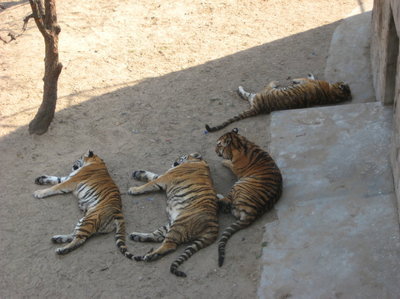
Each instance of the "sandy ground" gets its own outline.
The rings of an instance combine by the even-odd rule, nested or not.
[[[29,23],[27,31],[15,41],[0,45],[0,185],[1,189],[0,230],[0,298],[38,297],[81,298],[85,297],[180,298],[255,298],[260,274],[259,259],[262,247],[263,223],[276,220],[273,212],[263,217],[251,227],[236,234],[229,242],[224,266],[218,269],[216,243],[201,251],[180,267],[189,275],[185,280],[169,274],[169,265],[183,249],[152,263],[139,263],[127,260],[117,251],[112,234],[92,238],[82,247],[64,257],[56,256],[50,237],[55,234],[70,233],[81,215],[73,195],[65,195],[39,200],[32,198],[32,192],[40,187],[34,184],[34,178],[41,174],[66,175],[77,158],[90,147],[105,160],[112,176],[121,189],[128,231],[151,231],[166,221],[164,194],[154,194],[132,197],[125,193],[134,183],[129,176],[134,169],[146,169],[160,173],[168,169],[174,159],[182,153],[199,151],[209,163],[217,191],[226,194],[236,178],[223,167],[214,152],[215,140],[223,133],[204,134],[204,123],[214,124],[248,107],[235,93],[238,84],[255,91],[271,80],[284,80],[312,72],[322,80],[331,36],[338,23],[359,5],[363,8],[363,0],[296,0],[155,1],[149,0],[111,2],[102,0],[66,1],[57,2],[58,19],[62,30],[60,37],[60,61],[65,65],[59,80],[59,97],[56,116],[47,134],[40,136],[29,136],[26,126],[34,116],[41,102],[44,44],[34,22]],[[7,9],[0,11],[0,36],[8,41],[7,32],[19,33],[23,17],[31,11],[27,1],[0,1]],[[242,121],[228,128],[238,127],[242,134],[264,147],[268,147],[268,115]],[[128,241],[129,248],[135,255],[147,252],[153,245]],[[228,216],[221,216],[221,230],[234,220]]]

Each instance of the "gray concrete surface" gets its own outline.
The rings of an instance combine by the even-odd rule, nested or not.
[[[264,246],[262,257],[262,272],[258,294],[261,298],[399,298],[400,290],[400,237],[391,170],[389,166],[389,147],[391,131],[391,107],[385,107],[377,103],[355,104],[279,112],[272,115],[271,124],[271,143],[270,150],[282,170],[284,179],[284,193],[276,209],[278,220],[265,225]]]
[[[329,53],[325,70],[325,79],[333,82],[340,81],[344,81],[350,85],[353,96],[353,103],[358,102],[366,102],[375,101],[371,70],[370,55],[370,41],[371,11],[345,18],[336,29],[332,37]]]
[[[262,271],[258,293],[258,298],[400,298],[400,239],[398,209],[394,192],[393,178],[389,160],[393,112],[392,107],[383,107],[380,102],[375,102],[371,74],[369,44],[371,12],[366,12],[345,19],[336,29],[333,35],[325,72],[325,79],[332,81],[347,81],[352,89],[353,101],[346,105],[276,112],[271,115],[271,140],[270,151],[283,172],[284,182],[283,196],[276,207],[277,221],[265,224],[261,262]]]

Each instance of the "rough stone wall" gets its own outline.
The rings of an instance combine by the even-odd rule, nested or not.
[[[400,0],[374,0],[371,29],[371,63],[376,99],[386,105],[393,104],[394,117],[393,122],[393,135],[391,149],[390,148],[392,168],[398,203],[398,207],[400,207],[400,112],[400,67],[399,48],[400,26]]]

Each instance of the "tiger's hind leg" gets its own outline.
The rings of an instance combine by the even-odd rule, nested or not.
[[[138,261],[147,261],[147,262],[156,260],[176,250],[178,244],[173,240],[167,237],[166,237],[160,247],[153,251],[152,249],[146,254],[143,256],[135,256],[135,260]]]
[[[68,253],[81,246],[87,239],[88,238],[80,238],[76,236],[75,236],[68,245],[56,249],[56,253],[60,255],[63,255]]]
[[[70,235],[60,235],[52,237],[52,241],[56,243],[65,243],[60,241],[66,240],[68,242],[69,242],[66,246],[62,247],[56,249],[56,253],[62,255],[66,254],[81,246],[84,242],[96,232],[96,219],[88,219],[88,215],[80,219],[77,224],[74,230],[74,233]],[[56,238],[60,236],[62,238]]]
[[[69,235],[56,235],[51,238],[51,241],[54,243],[70,243],[73,239],[73,235],[71,234]]]
[[[170,226],[171,225],[167,224],[159,228],[153,232],[151,233],[146,233],[132,232],[129,236],[131,240],[141,242],[160,242],[164,241],[166,235],[169,230]]]
[[[158,259],[165,255],[175,251],[178,245],[187,241],[184,236],[184,232],[180,228],[173,225],[170,225],[168,232],[165,234],[165,238],[160,246],[154,251],[151,249],[148,253],[143,256],[136,256],[135,259],[137,261],[153,261]]]

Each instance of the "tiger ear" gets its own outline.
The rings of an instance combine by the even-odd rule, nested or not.
[[[89,150],[88,153],[88,157],[93,157],[94,155],[93,151]]]
[[[238,128],[234,128],[233,130],[232,128],[232,132],[237,134],[239,132]]]

